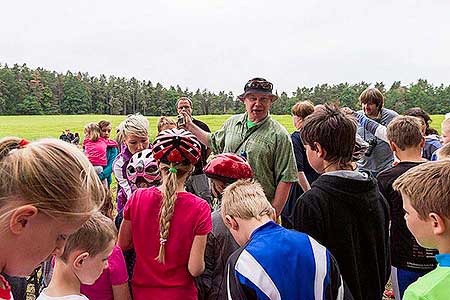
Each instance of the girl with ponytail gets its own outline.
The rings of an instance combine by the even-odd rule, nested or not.
[[[201,147],[197,139],[189,132],[182,129],[171,129],[161,132],[157,137],[153,145],[153,156],[158,162],[162,177],[162,186],[145,189],[139,189],[132,194],[124,209],[124,219],[120,228],[118,245],[124,250],[134,247],[136,254],[136,262],[132,279],[132,291],[134,300],[147,299],[197,299],[197,292],[193,278],[200,275],[204,269],[204,255],[207,234],[211,231],[212,227],[210,208],[206,201],[184,190],[186,180],[193,170],[195,164],[200,158]]]

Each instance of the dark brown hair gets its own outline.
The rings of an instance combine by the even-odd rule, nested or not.
[[[331,163],[337,164],[341,167],[345,167],[351,162],[352,158],[353,150],[355,146],[356,132],[356,122],[349,116],[345,114],[335,105],[325,104],[322,109],[316,111],[305,119],[304,124],[300,131],[303,143],[310,146],[314,150],[316,150],[316,143],[319,143],[326,151],[326,155],[325,160]]]
[[[431,118],[430,117],[422,108],[418,107],[413,107],[415,108],[411,108],[406,111],[405,111],[404,115],[418,117],[423,119],[426,127],[425,131],[425,135],[438,134],[437,130],[430,128],[429,123],[431,122]]]
[[[367,89],[363,91],[359,97],[360,104],[361,103],[365,104],[367,103],[371,104],[375,104],[380,111],[384,104],[384,97],[382,93],[376,88],[367,88]]]
[[[111,122],[110,122],[106,120],[102,120],[98,122],[98,126],[99,126],[101,130],[106,127],[111,125]]]

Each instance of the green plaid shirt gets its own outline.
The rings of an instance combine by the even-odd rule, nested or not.
[[[248,113],[232,116],[223,124],[221,129],[213,133],[209,134],[208,139],[209,146],[215,154],[231,152],[239,154],[244,150],[248,160],[255,174],[255,178],[262,186],[269,201],[272,202],[274,197],[276,188],[279,182],[294,182],[298,181],[294,152],[290,136],[286,129],[269,115],[261,122],[249,129],[247,126]],[[246,136],[250,136],[240,147],[239,144],[244,140]]]

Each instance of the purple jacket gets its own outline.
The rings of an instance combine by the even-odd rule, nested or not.
[[[118,211],[122,210],[133,191],[132,185],[127,178],[126,169],[130,160],[132,156],[131,152],[128,149],[125,144],[122,144],[121,151],[117,156],[113,164],[113,172],[115,176],[117,183],[117,207]]]

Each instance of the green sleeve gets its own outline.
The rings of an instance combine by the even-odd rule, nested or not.
[[[277,145],[274,160],[274,171],[276,180],[277,183],[282,182],[298,182],[298,173],[295,158],[292,142],[290,138],[288,133],[281,132],[277,137]]]
[[[225,147],[225,140],[226,134],[228,127],[228,120],[227,120],[218,131],[208,134],[208,144],[214,154],[218,154],[223,153],[223,151]]]

